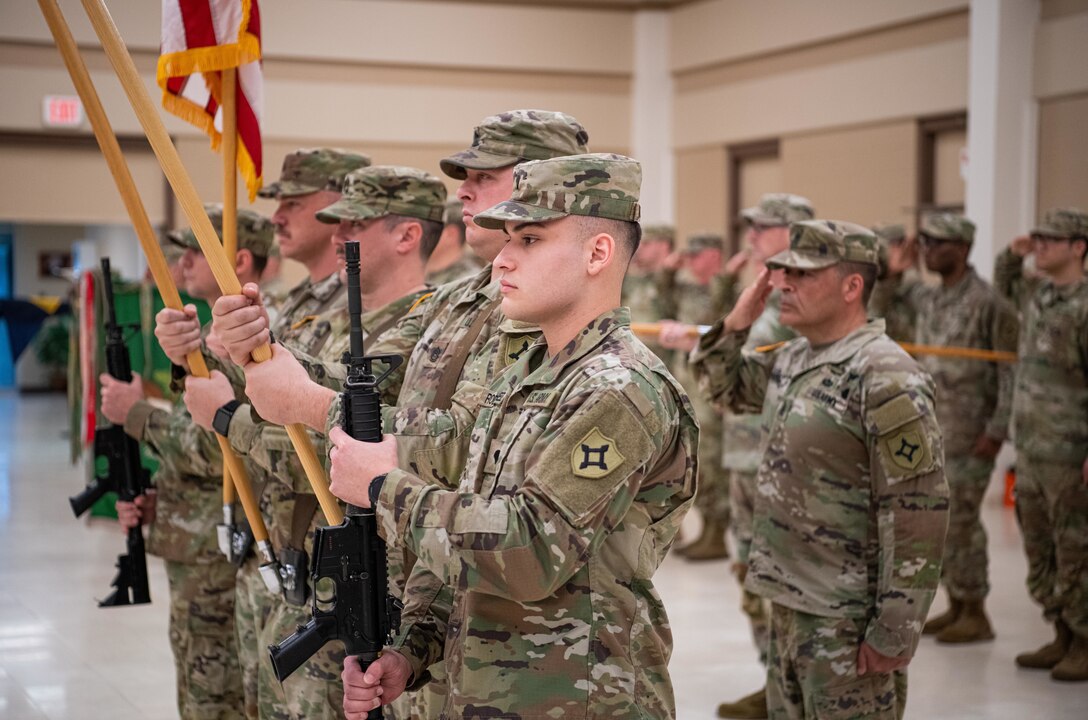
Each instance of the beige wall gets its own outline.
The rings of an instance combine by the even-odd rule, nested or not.
[[[780,150],[784,190],[804,195],[812,202],[818,217],[844,220],[870,225],[880,222],[901,222],[909,224],[916,185],[917,130],[913,121],[895,122],[787,137],[782,139]]]
[[[1039,99],[1088,91],[1088,3],[1084,0],[1074,0],[1070,2],[1058,2],[1051,0],[1043,4],[1044,13],[1035,37],[1034,87],[1035,95]],[[1050,12],[1046,12],[1049,5],[1054,5]]]
[[[69,145],[44,146],[36,144],[22,145],[0,141],[0,165],[4,170],[0,175],[0,218],[7,222],[92,224],[127,223],[128,217],[101,153],[93,146],[77,148]],[[150,149],[145,152],[128,152],[126,159],[153,224],[161,224],[165,216],[165,180]]]
[[[1088,92],[1076,96],[1041,102],[1039,114],[1039,129],[1037,213],[1040,217],[1047,209],[1062,206],[1072,206],[1088,210],[1088,112]]]
[[[682,149],[677,152],[676,161],[677,185],[676,189],[677,235],[680,239],[702,230],[725,232],[727,225],[726,211],[728,194],[727,157],[724,145],[711,147]]]

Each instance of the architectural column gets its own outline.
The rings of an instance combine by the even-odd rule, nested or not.
[[[671,114],[673,102],[673,87],[670,65],[669,48],[670,16],[668,11],[637,11],[634,24],[634,70],[631,115],[631,155],[642,163],[643,177],[641,197],[643,223],[674,223],[674,198],[675,175],[674,169]]]
[[[972,0],[970,6],[969,39],[968,168],[966,187],[966,213],[977,225],[976,240],[971,259],[982,276],[991,277],[994,257],[1016,236],[1028,230],[1034,224],[1036,187],[1037,104],[1033,94],[1033,44],[1040,11],[1040,0]]]

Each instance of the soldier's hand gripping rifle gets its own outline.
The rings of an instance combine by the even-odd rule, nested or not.
[[[94,440],[96,475],[84,491],[68,499],[75,515],[79,517],[107,492],[115,492],[122,501],[132,502],[148,488],[148,472],[141,466],[138,441],[126,435],[122,426],[114,424],[96,429]],[[150,598],[144,541],[141,527],[137,526],[127,530],[127,553],[119,556],[117,562],[118,573],[112,583],[115,590],[98,605],[102,607],[150,603]],[[109,259],[102,258],[104,304],[107,312],[105,356],[108,374],[121,382],[132,382],[130,358],[122,336],[122,328],[117,324]]]
[[[401,602],[389,595],[385,544],[378,535],[375,511],[350,506],[341,525],[317,528],[314,537],[312,619],[279,644],[268,647],[276,676],[281,682],[330,640],[341,639],[348,654],[357,656],[364,671],[378,656],[382,648],[399,627]],[[362,313],[359,274],[359,242],[346,242],[345,247],[348,304],[350,319],[350,350],[343,355],[348,371],[341,399],[344,419],[342,428],[355,439],[367,442],[380,442],[382,438],[379,384],[403,362],[400,356],[365,356],[361,318]],[[331,603],[317,597],[318,581],[330,579],[336,590]],[[375,361],[387,362],[389,368],[379,377],[374,376],[372,366]],[[370,713],[370,718],[382,718],[379,708]]]

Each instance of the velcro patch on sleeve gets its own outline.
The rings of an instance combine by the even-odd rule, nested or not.
[[[603,499],[609,496],[652,457],[655,446],[646,422],[619,392],[610,389],[601,391],[592,397],[564,423],[563,427],[535,460],[530,472],[533,479],[559,508],[572,524],[578,526],[590,517]]]
[[[941,464],[939,430],[932,415],[926,416],[910,396],[903,394],[895,397],[869,414],[870,431],[876,436],[876,451],[880,465],[889,485],[931,472]]]

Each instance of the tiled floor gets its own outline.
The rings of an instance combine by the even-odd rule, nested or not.
[[[69,466],[67,444],[61,433],[67,422],[63,396],[22,396],[0,391],[0,719],[154,720],[175,718],[173,666],[166,635],[166,582],[161,563],[151,559],[152,605],[98,610],[94,601],[107,593],[116,555],[123,550],[123,537],[112,523],[73,520],[66,500],[83,482],[82,474]],[[1049,631],[1028,599],[1023,584],[1025,565],[1013,514],[1000,506],[995,487],[984,513],[991,540],[993,592],[990,606],[999,637],[992,643],[960,648],[940,647],[927,638],[912,666],[907,718],[990,719],[1039,718],[1081,720],[1088,716],[1088,684],[1064,685],[1051,682],[1045,673],[1017,671],[1011,660],[1015,653],[1050,639]],[[671,557],[656,577],[674,626],[675,648],[672,664],[680,720],[712,719],[718,702],[745,694],[761,684],[761,672],[738,606],[738,591],[725,562],[693,565]]]

